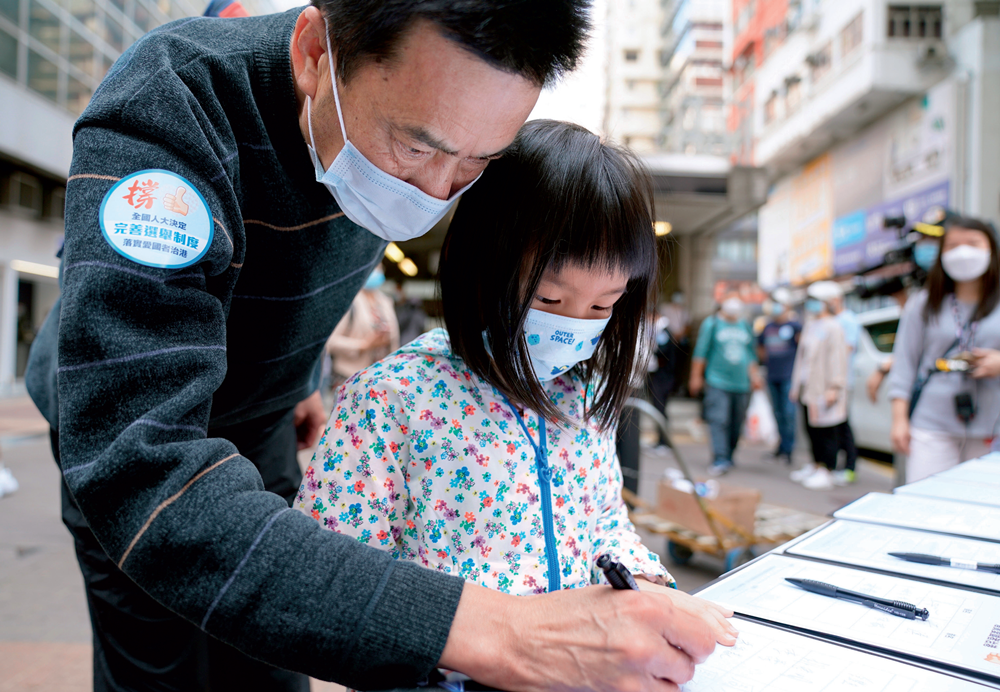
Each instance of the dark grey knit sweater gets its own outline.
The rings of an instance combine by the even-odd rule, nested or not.
[[[294,405],[316,389],[321,346],[382,254],[384,242],[342,216],[330,193],[318,183],[299,125],[288,51],[297,11],[250,19],[187,19],[164,26],[135,43],[116,64],[76,126],[67,197],[61,297],[34,344],[27,377],[31,397],[58,431],[64,478],[101,545],[132,579],[166,606],[244,652],[278,666],[354,686],[379,687],[411,684],[433,668],[445,643],[463,582],[402,561],[327,530],[264,490],[257,470],[229,441],[206,438],[206,429],[242,422]],[[182,269],[159,269],[135,263],[112,249],[97,224],[101,202],[115,182],[143,169],[164,169],[186,178],[204,196],[216,226],[210,249],[198,264]]]

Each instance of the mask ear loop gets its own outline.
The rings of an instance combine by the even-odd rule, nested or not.
[[[337,81],[331,47],[329,37],[328,25],[324,17],[325,34],[326,36],[327,54],[330,68],[332,85],[338,117],[345,145],[349,142],[348,141],[338,90],[336,82]]]

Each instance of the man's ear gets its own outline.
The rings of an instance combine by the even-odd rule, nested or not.
[[[321,79],[321,73],[329,70],[325,67],[319,67],[328,65],[326,26],[321,11],[313,6],[309,6],[300,13],[293,31],[290,50],[294,80],[299,90],[315,100]]]

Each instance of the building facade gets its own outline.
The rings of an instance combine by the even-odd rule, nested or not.
[[[902,235],[932,207],[943,206],[994,221],[1000,218],[1000,144],[995,123],[1000,102],[1000,32],[999,3],[956,0],[939,4],[896,5],[882,0],[843,0],[806,6],[788,5],[785,31],[754,65],[748,105],[729,124],[750,133],[738,154],[767,169],[772,185],[766,205],[760,210],[758,268],[762,286],[798,285],[822,278],[847,276],[877,267]],[[735,58],[733,70],[750,63],[750,41]],[[886,224],[886,218],[906,217],[903,229]]]
[[[603,127],[605,135],[629,147],[638,153],[648,153],[661,149],[661,86],[663,77],[661,24],[663,15],[661,0],[613,0],[607,3],[606,38],[606,75],[605,113]]]
[[[0,395],[18,390],[31,342],[58,296],[56,255],[62,244],[65,188],[72,152],[72,126],[108,70],[126,48],[148,31],[168,21],[203,14],[206,3],[181,0],[0,0]],[[271,5],[265,0],[243,0],[250,13],[270,11]]]
[[[725,3],[720,0],[667,0],[664,26],[663,58],[665,72],[662,89],[662,144],[666,151],[689,154],[709,154],[726,157],[730,148],[725,113],[724,31]]]

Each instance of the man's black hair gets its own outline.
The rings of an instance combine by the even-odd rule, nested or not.
[[[444,35],[499,69],[520,75],[540,86],[575,68],[582,52],[589,26],[590,0],[312,0],[326,18],[332,46],[336,52],[337,74],[345,84],[364,61],[374,59],[392,59],[396,47],[404,32],[420,19],[431,21]]]
[[[584,415],[606,430],[616,423],[626,399],[631,395],[639,342],[646,337],[646,313],[652,308],[658,261],[654,232],[651,178],[637,158],[626,150],[605,143],[584,128],[567,123],[539,120],[524,124],[508,154],[489,165],[478,182],[461,199],[442,248],[440,279],[444,316],[453,350],[476,375],[490,382],[513,401],[551,418],[565,419],[554,406],[533,371],[522,327],[544,272],[572,264],[629,277],[625,294],[615,303],[610,320],[592,358],[575,366],[587,387]],[[484,334],[488,335],[490,350],[484,344]]]

